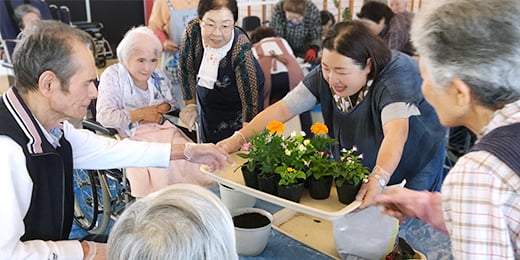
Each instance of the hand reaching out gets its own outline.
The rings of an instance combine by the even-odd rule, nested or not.
[[[418,205],[414,201],[420,196],[420,192],[407,189],[403,187],[392,187],[386,189],[384,193],[379,196],[375,199],[375,203],[382,205],[382,211],[387,214],[401,219],[407,217],[416,217],[414,209]]]
[[[216,145],[220,148],[228,153],[232,153],[240,150],[243,145],[247,140],[243,137],[241,133],[237,131],[232,136],[218,142]]]
[[[374,204],[376,196],[377,196],[381,193],[382,189],[378,182],[373,180],[372,181],[370,177],[368,183],[363,183],[357,195],[356,196],[356,200],[361,201],[362,201],[360,208],[365,208]]]
[[[447,228],[444,220],[442,204],[442,198],[440,192],[417,191],[408,189],[403,187],[392,187],[385,189],[384,193],[379,196],[375,199],[376,204],[381,205],[384,213],[400,219],[404,218],[417,217],[428,224],[446,234],[448,234]]]
[[[187,160],[191,162],[207,165],[210,167],[210,171],[216,171],[220,170],[224,168],[226,163],[230,164],[234,164],[234,162],[230,155],[225,152],[213,144],[202,144],[186,143],[185,145],[184,154]]]

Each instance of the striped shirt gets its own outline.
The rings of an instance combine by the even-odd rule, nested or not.
[[[462,156],[446,177],[442,187],[442,198],[443,214],[447,229],[451,238],[452,252],[455,259],[520,259],[520,177],[505,164],[496,157],[485,151],[475,151]],[[495,128],[513,123],[520,122],[520,101],[516,101],[495,112],[492,117],[489,124],[481,131],[480,136],[485,135]]]

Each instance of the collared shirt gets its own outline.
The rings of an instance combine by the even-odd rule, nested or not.
[[[505,164],[496,157],[485,151],[476,151],[467,154],[460,158],[445,179],[442,188],[442,200],[443,214],[447,229],[451,238],[452,252],[455,259],[520,259],[520,177]],[[480,137],[498,127],[520,122],[520,100],[505,106],[494,113],[488,125],[481,130]]]
[[[32,240],[21,242],[20,239],[25,232],[23,219],[29,208],[31,200],[33,184],[26,167],[26,161],[24,153],[19,145],[9,137],[0,134],[0,209],[4,209],[0,217],[0,259],[55,259],[83,259],[82,247],[78,241],[54,241]],[[55,128],[49,134],[44,130],[44,134],[50,143],[57,144],[53,141],[61,131],[65,138],[70,142],[73,152],[74,167],[78,169],[102,169],[151,166],[160,167],[168,167],[170,154],[170,144],[151,143],[131,141],[126,139],[119,142],[114,139],[98,136],[89,131],[75,129],[69,122],[63,122],[63,129]]]

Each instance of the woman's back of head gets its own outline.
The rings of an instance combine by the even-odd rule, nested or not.
[[[251,43],[253,44],[258,42],[265,38],[272,37],[276,37],[276,33],[270,28],[266,26],[261,26],[257,28],[251,33]]]
[[[385,23],[387,26],[392,18],[393,18],[394,14],[392,10],[385,4],[379,2],[373,1],[372,1],[363,5],[359,13],[357,13],[357,17],[360,18],[368,19],[376,23],[378,23],[381,19],[385,19]]]
[[[108,259],[132,260],[141,259],[234,259],[238,258],[235,247],[234,226],[229,212],[218,197],[205,188],[190,184],[175,184],[138,200],[127,208],[117,221],[112,230],[108,242]]]

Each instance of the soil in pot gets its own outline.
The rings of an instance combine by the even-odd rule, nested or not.
[[[253,212],[249,212],[251,213],[244,213],[233,217],[233,222],[235,227],[242,228],[257,228],[265,226],[270,224],[270,219],[265,216],[259,213]]]
[[[333,178],[332,176],[325,176],[317,180],[313,177],[309,178],[309,187],[308,187],[311,198],[318,200],[327,199],[330,195],[331,186]]]
[[[340,202],[347,205],[353,202],[360,188],[362,183],[360,182],[354,185],[352,184],[348,184],[344,183],[342,186],[338,187],[336,184],[337,194],[338,192],[338,198]]]
[[[295,202],[299,202],[301,197],[301,195],[304,189],[304,183],[303,182],[290,185],[282,185],[276,184],[277,188],[278,196]]]

